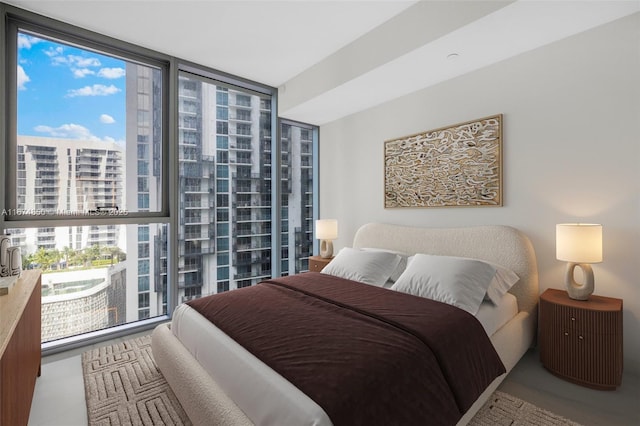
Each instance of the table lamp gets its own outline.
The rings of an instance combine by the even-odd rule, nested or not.
[[[569,262],[567,265],[565,280],[566,287],[569,297],[576,300],[587,300],[594,290],[594,278],[593,271],[590,264],[602,262],[603,258],[602,249],[602,225],[598,224],[556,224],[556,259]],[[583,284],[579,284],[575,281],[574,272],[576,266],[581,268],[583,275]]]
[[[333,219],[323,219],[321,220],[316,220],[315,225],[315,232],[316,238],[320,240],[320,256],[323,258],[330,258],[333,254],[333,247],[332,240],[335,240],[338,236],[338,227],[337,220]]]

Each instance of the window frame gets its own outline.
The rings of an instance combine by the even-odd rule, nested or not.
[[[176,173],[170,153],[170,141],[177,125],[171,121],[173,99],[178,99],[173,92],[171,80],[178,77],[175,71],[176,58],[147,49],[8,5],[0,2],[0,31],[5,37],[0,46],[0,67],[6,76],[0,79],[0,98],[3,103],[5,112],[0,114],[0,128],[5,130],[0,136],[0,153],[3,157],[5,172],[0,174],[0,210],[7,211],[16,207],[17,184],[17,167],[15,161],[10,161],[17,156],[17,84],[18,32],[30,33],[84,49],[117,57],[131,63],[136,63],[157,68],[162,71],[161,124],[162,185],[168,195],[163,198],[159,212],[131,212],[127,215],[106,217],[75,215],[71,217],[60,215],[39,216],[27,215],[0,215],[0,233],[9,228],[29,228],[65,226],[78,227],[97,225],[141,225],[154,223],[169,224],[171,230],[175,225],[175,213],[171,209],[171,194],[175,193],[175,186],[172,182]],[[167,314],[130,322],[114,327],[59,339],[41,344],[43,356],[59,352],[153,328],[158,324],[169,319],[176,304],[169,302],[176,298],[172,286],[167,286]],[[170,282],[178,280],[172,276],[176,269],[174,256],[169,255],[167,268]],[[169,253],[175,249],[169,240],[167,249]]]
[[[42,345],[43,355],[50,354],[126,335],[155,327],[159,323],[170,319],[178,302],[178,237],[180,215],[178,186],[179,168],[179,75],[185,73],[220,87],[234,88],[261,96],[269,95],[271,104],[271,201],[272,205],[271,228],[271,276],[281,276],[281,186],[281,122],[312,129],[313,133],[313,220],[319,216],[319,182],[318,177],[319,127],[278,117],[278,92],[277,88],[226,73],[52,19],[0,2],[0,33],[6,36],[0,45],[0,67],[5,73],[5,77],[0,79],[0,99],[6,109],[0,116],[0,153],[4,158],[5,172],[0,174],[0,211],[15,207],[17,192],[17,164],[11,160],[17,156],[17,85],[18,31],[29,32],[80,47],[162,69],[162,187],[165,194],[159,212],[132,212],[126,216],[101,217],[65,216],[0,216],[0,233],[9,228],[24,228],[65,226],[78,227],[96,225],[139,225],[163,223],[168,225],[167,262],[167,315],[140,320],[115,327],[61,339]],[[216,96],[229,97],[225,91],[218,91]],[[318,244],[314,239],[314,253]],[[138,286],[138,282],[129,284]]]
[[[312,169],[313,187],[312,201],[313,205],[312,210],[312,216],[313,223],[320,217],[319,188],[320,190],[319,180],[320,176],[319,176],[320,130],[319,126],[284,118],[279,118],[277,130],[277,135],[279,142],[281,139],[281,134],[282,124],[286,125],[295,126],[312,131]],[[314,238],[313,241],[313,253],[318,253],[320,248],[320,243],[318,239]],[[278,144],[279,148],[277,149],[280,151],[280,144]],[[279,220],[283,219],[279,215]],[[278,205],[281,207],[282,203]]]
[[[157,68],[162,71],[162,115],[161,120],[162,136],[162,173],[161,182],[163,188],[168,188],[170,180],[169,153],[171,124],[170,119],[170,76],[172,57],[48,18],[5,5],[3,33],[7,42],[2,46],[3,56],[6,60],[4,69],[9,71],[4,81],[5,107],[8,119],[5,126],[6,132],[3,136],[5,171],[3,186],[2,208],[12,214],[3,215],[4,227],[29,225],[46,223],[50,226],[63,226],[71,221],[75,224],[133,224],[141,221],[168,222],[170,215],[170,199],[165,195],[162,200],[160,210],[156,212],[130,212],[125,216],[97,217],[86,214],[75,214],[71,217],[57,214],[37,215],[16,215],[17,186],[15,185],[17,178],[16,162],[11,160],[17,157],[17,101],[18,95],[17,82],[18,32],[29,33],[90,51],[113,56],[129,62]]]
[[[226,93],[228,105],[228,89],[240,90],[248,95],[256,95],[260,97],[268,96],[270,101],[272,141],[271,146],[271,204],[272,208],[271,227],[271,235],[279,235],[280,214],[279,209],[281,189],[279,184],[281,161],[279,137],[280,138],[279,120],[277,107],[278,103],[278,92],[277,88],[253,81],[245,79],[204,66],[187,61],[178,61],[176,71],[178,75],[182,74],[207,84],[214,84],[218,89],[223,88],[227,89],[223,91],[217,89],[216,98],[222,93]],[[271,251],[277,254],[271,258],[271,275],[275,277],[281,275],[280,249],[281,245],[279,238],[272,238]],[[229,207],[215,202],[218,207]],[[274,148],[274,135],[278,138]],[[228,160],[217,164],[229,164]],[[215,247],[219,247],[217,236]],[[216,151],[219,142],[217,138],[216,143]],[[176,151],[178,138],[176,134]],[[176,174],[176,185],[179,177]],[[176,198],[176,209],[179,204]],[[176,225],[175,231],[177,235],[178,230]],[[230,237],[224,237],[228,242]],[[178,113],[176,104],[176,118]],[[177,93],[178,84],[175,88]],[[219,199],[216,193],[216,200]],[[178,156],[177,152],[173,155]]]

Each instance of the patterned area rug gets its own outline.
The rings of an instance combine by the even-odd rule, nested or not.
[[[191,425],[179,402],[157,367],[151,353],[151,336],[145,336],[113,345],[91,350],[82,354],[82,362],[89,424],[102,426],[133,425]]]
[[[508,394],[496,390],[492,396],[479,411],[469,424],[469,426],[554,426],[558,425],[577,426],[581,426],[579,424],[540,408],[534,405]]]
[[[168,425],[191,425],[183,409],[154,362],[151,351],[151,336],[145,336],[117,344],[96,349],[83,353],[82,358],[89,424],[102,426],[133,425],[137,426]],[[580,425],[505,393],[497,391],[470,422],[469,426],[580,426]]]

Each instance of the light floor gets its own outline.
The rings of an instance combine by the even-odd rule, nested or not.
[[[543,408],[587,426],[640,426],[640,377],[626,373],[621,387],[614,391],[598,391],[585,388],[569,383],[557,378],[546,371],[539,362],[538,353],[532,350],[528,352],[501,385],[499,389]],[[134,337],[128,337],[43,358],[41,377],[37,381],[29,422],[29,426],[81,426],[87,424],[86,408],[80,354],[86,350]]]

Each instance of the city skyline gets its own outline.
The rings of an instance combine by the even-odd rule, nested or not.
[[[116,60],[93,52],[20,33],[19,39],[17,164],[16,177],[16,207],[42,211],[45,215],[63,211],[92,212],[102,208],[141,213],[161,212],[167,193],[164,164],[177,161],[177,205],[168,213],[176,215],[177,229],[172,231],[164,218],[125,225],[76,223],[69,226],[16,229],[11,239],[24,250],[72,248],[77,251],[99,246],[119,246],[127,256],[116,275],[105,277],[104,289],[96,293],[76,292],[63,301],[80,316],[95,311],[97,323],[112,325],[168,314],[168,290],[172,287],[177,303],[203,296],[250,286],[275,275],[288,275],[308,270],[308,258],[313,250],[314,150],[315,137],[312,128],[281,123],[281,133],[272,128],[274,109],[272,96],[181,73],[177,80],[177,139],[169,141],[173,157],[165,158],[166,131],[163,118],[166,91],[162,69],[133,61]],[[169,241],[176,246],[174,283],[169,281]],[[44,90],[40,80],[59,83],[46,88],[54,99],[45,105],[38,101]],[[45,305],[57,316],[66,309],[56,301]],[[115,133],[99,133],[98,129],[123,129],[116,142]],[[279,173],[272,173],[275,151],[279,153]],[[56,333],[82,331],[60,325]],[[95,290],[93,282],[72,286]],[[275,208],[279,210],[279,223],[273,224]],[[98,125],[96,117],[111,117]],[[278,185],[272,185],[272,177],[278,177]],[[45,114],[52,107],[56,114]]]

